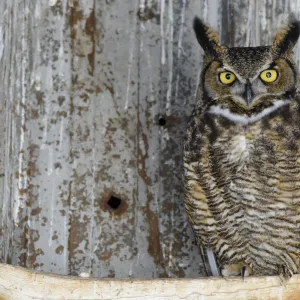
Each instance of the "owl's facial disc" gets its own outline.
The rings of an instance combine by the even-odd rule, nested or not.
[[[298,72],[292,60],[292,51],[300,35],[300,22],[291,17],[288,23],[277,32],[273,41],[272,45],[260,47],[237,47],[229,48],[221,44],[217,33],[209,26],[203,23],[197,16],[194,20],[194,30],[198,41],[205,53],[204,68],[201,76],[202,102],[206,106],[208,110],[238,122],[244,120],[253,122],[277,110],[282,106],[289,104],[294,97],[296,92]]]
[[[208,103],[208,107],[213,108],[209,111],[240,123],[248,123],[254,122],[267,115],[290,103],[290,100],[294,94],[297,81],[297,73],[295,68],[291,61],[285,58],[275,58],[271,57],[267,48],[265,48],[267,60],[255,60],[252,56],[252,62],[239,59],[235,54],[235,61],[227,59],[222,61],[219,60],[213,61],[208,65],[204,75],[203,87]],[[254,48],[238,48],[243,52],[250,54],[256,49]],[[242,63],[246,63],[247,68]]]

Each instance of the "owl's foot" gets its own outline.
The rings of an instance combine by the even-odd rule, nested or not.
[[[252,268],[248,265],[243,264],[245,263],[238,263],[236,264],[224,265],[221,271],[222,275],[222,276],[226,277],[231,276],[235,276],[242,275],[243,280],[246,276],[250,276],[253,272],[252,273]]]
[[[287,279],[291,278],[293,275],[293,270],[290,269],[283,265],[279,266],[279,276],[284,278]]]

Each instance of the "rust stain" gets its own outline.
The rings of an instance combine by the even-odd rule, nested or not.
[[[117,141],[114,135],[117,131],[118,130],[122,130],[126,132],[126,133],[130,132],[129,127],[129,122],[128,118],[124,117],[121,117],[117,118],[113,118],[115,119],[109,118],[109,119],[106,125],[106,129],[105,138],[109,141],[105,142],[105,148],[104,155],[111,152],[113,148],[115,148],[117,144]]]
[[[37,249],[34,248],[34,243],[38,241],[40,237],[39,232],[38,230],[34,230],[29,228],[30,227],[26,224],[25,224],[23,232],[20,237],[20,242],[23,247],[22,246],[22,251],[18,258],[19,260],[19,265],[23,266],[24,267],[34,268],[39,267],[43,265],[42,263],[40,264],[36,263],[36,260],[37,256],[42,255],[44,254],[43,250],[39,248]]]
[[[161,261],[161,257],[162,251],[159,239],[160,234],[159,231],[158,221],[158,217],[154,212],[150,210],[149,203],[149,199],[148,197],[147,206],[147,212],[146,212],[148,220],[149,228],[149,235],[148,239],[149,243],[148,248],[148,253],[153,257],[156,264],[162,264]]]
[[[114,94],[115,94],[113,86],[111,86],[105,83],[102,84],[105,86],[105,87],[110,93],[112,97],[113,98],[114,98]]]
[[[140,141],[138,141],[137,146],[138,146],[137,153],[137,158],[138,172],[141,177],[145,183],[148,191],[148,186],[150,183],[150,179],[147,174],[146,160],[148,159],[148,153],[149,147],[147,135],[142,131],[142,125],[140,119],[138,119],[138,135],[139,139],[142,138],[143,146],[144,144],[144,149],[145,153],[143,155],[143,150],[142,150],[140,145]]]
[[[18,258],[19,260],[18,264],[23,267],[26,267],[27,265],[27,256],[28,240],[27,235],[28,237],[28,226],[25,225],[22,233],[20,237],[20,242],[22,251],[23,253],[20,254]],[[23,251],[25,250],[25,252],[24,253]]]
[[[31,210],[31,215],[34,216],[39,215],[42,210],[40,207],[36,208]]]
[[[83,236],[88,233],[88,227],[89,221],[86,216],[84,216],[82,222],[79,218],[75,217],[71,217],[70,220],[69,224],[70,228],[69,233],[69,241],[68,245],[69,249],[69,265],[70,273],[73,274],[74,270],[76,270],[80,264],[78,260],[75,259],[78,254],[83,252],[80,248],[80,245],[83,240],[86,241],[85,246],[86,251],[89,245],[88,240]]]
[[[143,128],[140,120],[139,111],[138,112],[138,119],[137,130],[138,134],[137,149],[137,157],[138,173],[144,182],[146,187],[146,194],[147,200],[146,204],[145,211],[147,218],[148,226],[149,230],[148,237],[148,253],[153,257],[155,264],[160,265],[164,267],[162,256],[162,251],[160,243],[160,237],[158,217],[151,209],[152,196],[149,187],[151,185],[151,181],[148,176],[147,171],[146,162],[148,158],[149,145],[147,136],[142,130]],[[140,138],[144,146],[144,154],[141,148]]]
[[[62,169],[62,166],[60,162],[56,162],[54,165],[55,169]]]
[[[61,255],[64,251],[64,246],[61,245],[57,247],[55,251],[57,254]]]
[[[75,40],[77,35],[76,24],[81,21],[85,19],[84,18],[83,12],[79,4],[79,0],[75,0],[73,1],[73,5],[71,8],[70,19],[70,23],[72,28],[71,35],[72,40]]]
[[[37,158],[39,153],[39,146],[35,144],[30,144],[25,152],[28,153],[27,163],[27,167],[24,167],[21,172],[17,173],[17,180],[24,180],[25,177],[27,177],[27,184],[26,188],[19,189],[19,197],[21,201],[23,201],[26,206],[25,208],[20,208],[18,213],[20,221],[19,226],[23,230],[19,237],[20,240],[19,245],[20,249],[20,254],[18,257],[19,265],[32,268],[43,265],[36,263],[36,257],[43,254],[42,249],[35,249],[35,243],[40,239],[39,231],[34,229],[30,228],[29,223],[30,218],[36,216],[40,214],[42,210],[40,207],[37,207],[30,209],[36,202],[38,198],[39,185],[32,183],[32,178],[37,177],[40,173],[36,165]],[[24,152],[24,148],[20,152]]]
[[[119,111],[118,104],[115,98],[115,93],[114,88],[112,84],[108,84],[104,82],[102,83],[104,86],[110,93],[111,94],[114,105],[115,111],[119,118],[122,118],[122,116]]]
[[[45,99],[44,101],[45,93],[42,91],[35,91],[35,95],[37,103],[40,107],[40,113],[44,114],[45,110]]]
[[[27,149],[29,152],[29,158],[27,170],[27,175],[30,179],[31,178],[40,174],[37,167],[36,166],[36,159],[38,155],[40,147],[39,146],[39,145],[34,144],[30,144]]]
[[[37,120],[39,117],[39,111],[40,110],[36,109],[31,108],[31,111],[30,116],[32,120]]]
[[[108,170],[108,166],[107,163],[103,163],[98,169],[95,173],[95,182],[108,181],[113,181],[113,175],[112,177]]]
[[[98,256],[98,259],[102,261],[109,261],[111,258],[113,254],[113,251],[109,251],[107,250],[105,251]]]
[[[61,117],[66,118],[68,115],[69,114],[65,111],[58,111],[57,113],[56,111],[56,115],[58,118]],[[55,120],[55,124],[57,121],[58,120]]]
[[[36,263],[36,260],[39,255],[44,255],[43,249],[39,248],[33,253],[34,254],[30,256],[30,264],[34,269],[35,267],[35,269],[43,266],[45,264],[41,263]]]
[[[85,128],[80,127],[82,126],[78,126],[76,130],[76,134],[79,138],[80,143],[81,142],[85,142],[88,141],[88,140],[90,136],[90,128],[86,126],[85,127]]]
[[[105,245],[102,246],[104,247],[98,248],[95,252],[95,254],[100,261],[103,260],[108,260],[114,255],[120,251],[120,244],[116,246],[118,247],[113,248],[109,245],[116,245],[117,241],[117,237],[114,235],[110,235],[108,238],[106,235],[105,240],[106,241]],[[107,249],[108,248],[110,249]]]
[[[93,5],[93,7],[89,16],[86,21],[85,29],[85,33],[90,37],[92,44],[92,49],[91,53],[88,54],[89,67],[89,74],[92,75],[94,74],[95,60],[95,38],[96,26],[95,7],[95,0],[94,0]]]
[[[93,8],[92,8],[89,16],[85,19],[82,8],[80,6],[78,0],[74,0],[74,4],[71,10],[70,19],[70,23],[72,28],[71,37],[73,41],[76,41],[79,33],[84,34],[89,37],[92,44],[92,48],[91,52],[87,54],[83,52],[82,54],[77,53],[77,56],[87,56],[88,61],[89,65],[89,70],[88,68],[89,75],[94,76],[95,60],[96,37],[96,26],[95,5],[95,0],[94,0],[93,4]],[[78,30],[77,25],[80,21],[85,21],[85,26],[83,30]],[[73,49],[74,51],[74,46]]]
[[[58,102],[59,106],[62,106],[65,100],[66,100],[64,96],[59,96],[58,98]]]

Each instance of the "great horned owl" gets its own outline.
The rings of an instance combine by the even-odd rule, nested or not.
[[[241,274],[276,275],[280,274],[288,277],[300,271],[300,98],[298,94],[298,72],[292,58],[292,50],[298,40],[300,28],[299,22],[293,19],[278,31],[271,46],[257,47],[241,47],[229,48],[220,44],[217,33],[199,19],[195,18],[194,29],[198,41],[205,52],[204,63],[197,95],[197,102],[189,123],[184,146],[184,170],[185,206],[196,237],[212,268],[213,275],[217,275],[219,269],[224,276]],[[213,267],[215,257],[217,268]]]

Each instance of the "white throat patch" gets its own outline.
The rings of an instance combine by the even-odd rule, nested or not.
[[[279,108],[290,103],[292,101],[288,100],[278,100],[272,106],[265,109],[261,112],[253,116],[240,115],[233,113],[228,109],[227,108],[223,108],[217,105],[215,106],[211,106],[209,110],[208,109],[208,113],[213,114],[218,116],[222,116],[236,123],[244,124],[245,125],[256,122],[266,116],[275,111]]]

